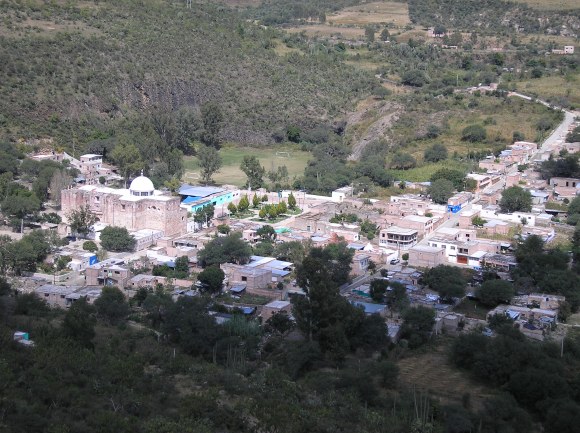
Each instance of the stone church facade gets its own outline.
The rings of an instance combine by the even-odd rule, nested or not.
[[[172,236],[187,233],[187,211],[180,207],[180,198],[164,194],[155,190],[151,181],[142,175],[133,180],[129,189],[118,189],[89,185],[62,191],[62,208],[64,215],[83,206],[88,206],[95,214],[100,222],[113,226],[124,227],[131,231],[146,229],[163,231],[164,236]]]

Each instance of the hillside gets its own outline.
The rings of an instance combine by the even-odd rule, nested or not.
[[[215,100],[226,115],[221,139],[255,145],[272,141],[272,132],[285,130],[288,125],[297,124],[306,128],[328,120],[352,104],[354,100],[367,95],[372,85],[372,75],[348,66],[334,53],[317,52],[310,55],[291,54],[280,56],[273,50],[282,33],[246,21],[227,7],[197,3],[189,10],[184,3],[160,0],[83,2],[75,1],[46,3],[34,0],[29,2],[0,1],[0,12],[4,24],[0,31],[0,125],[11,138],[34,136],[56,136],[58,144],[68,146],[72,138],[83,144],[96,138],[105,139],[127,130],[127,118],[157,111],[170,112],[185,108],[191,109],[196,117],[194,129],[200,129],[198,108],[204,103]],[[147,129],[140,125],[131,125],[136,130]]]

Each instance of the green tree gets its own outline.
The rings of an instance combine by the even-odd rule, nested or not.
[[[288,197],[288,206],[290,210],[294,211],[296,208],[297,203],[295,198],[292,192],[291,191]]]
[[[254,156],[245,155],[241,164],[240,169],[244,172],[247,177],[247,185],[253,188],[257,189],[263,186],[263,177],[266,171],[264,167],[260,163],[258,159]]]
[[[412,168],[416,167],[416,162],[415,158],[411,155],[407,153],[401,152],[397,152],[392,158],[390,165],[391,168],[406,170]]]
[[[470,125],[466,127],[462,131],[462,140],[467,141],[474,143],[483,142],[487,137],[486,129],[483,126],[475,124],[476,125]]]
[[[403,324],[401,330],[401,337],[408,340],[410,349],[416,348],[427,342],[432,332],[435,321],[435,313],[433,309],[422,306],[416,306],[418,307],[408,308],[403,314]]]
[[[291,125],[287,127],[286,134],[287,139],[291,142],[298,143],[301,141],[301,131],[299,127],[295,125]]]
[[[201,178],[204,183],[212,183],[212,179],[213,175],[219,171],[222,166],[223,162],[218,152],[215,147],[201,145],[198,150],[197,156],[201,171]]]
[[[145,165],[142,159],[139,149],[133,144],[129,144],[125,145],[121,144],[117,144],[111,153],[111,157],[118,167],[120,172],[128,183],[130,177],[135,174],[144,169]]]
[[[82,246],[83,250],[89,251],[91,252],[95,252],[99,249],[98,248],[97,244],[93,241],[92,241],[88,240],[90,241],[85,241]]]
[[[383,302],[386,291],[389,286],[389,282],[387,280],[379,279],[375,279],[371,281],[370,288],[370,295],[374,302]]]
[[[72,233],[78,235],[82,237],[86,237],[89,233],[92,227],[95,223],[97,218],[95,214],[91,211],[89,205],[86,206],[82,206],[77,209],[72,210],[66,217],[67,217]]]
[[[102,247],[108,251],[120,252],[127,251],[131,251],[135,248],[136,241],[134,237],[130,235],[127,229],[123,227],[107,226],[101,231],[100,239]]]
[[[434,182],[439,179],[444,179],[448,180],[452,182],[455,189],[459,191],[463,190],[465,179],[465,174],[459,170],[455,170],[446,168],[442,168],[437,171],[431,176],[430,181]]]
[[[502,303],[509,303],[515,293],[513,286],[510,282],[502,280],[487,280],[476,290],[476,295],[480,302],[485,305],[491,307],[495,307]]]
[[[198,260],[204,267],[226,263],[246,264],[249,260],[251,255],[251,248],[241,237],[241,233],[238,232],[222,237],[215,238],[205,245],[204,249],[198,253]]]
[[[238,210],[241,214],[242,213],[249,209],[250,203],[247,195],[243,195],[240,200],[238,204]]]
[[[436,179],[429,187],[428,192],[431,198],[435,203],[442,204],[447,204],[448,199],[453,195],[455,189],[453,184],[450,180],[444,179]]]
[[[380,35],[380,39],[383,41],[385,41],[389,40],[390,34],[387,28],[385,28],[381,31]]]
[[[478,216],[474,216],[471,220],[472,225],[476,226],[477,227],[483,227],[487,222],[488,221],[484,219],[477,215]]]
[[[175,261],[174,274],[175,278],[186,279],[189,275],[189,257],[187,256],[179,256]]]
[[[276,244],[274,252],[275,257],[281,260],[289,261],[297,265],[301,263],[306,254],[306,250],[304,244],[299,241],[290,241]]]
[[[14,314],[19,315],[23,315],[37,317],[41,317],[46,315],[50,310],[49,305],[35,293],[20,293],[16,298],[16,303],[14,309]]]
[[[408,307],[410,302],[405,285],[399,282],[394,281],[389,283],[390,290],[386,291],[386,301],[389,308],[395,311],[401,312],[405,311]]]
[[[27,194],[9,195],[2,203],[2,211],[4,214],[13,216],[21,220],[29,215],[39,211],[41,203],[34,193]]]
[[[209,204],[197,209],[194,215],[194,222],[201,225],[205,224],[209,227],[214,216],[215,211],[215,207],[213,204]],[[229,205],[228,208],[229,210]]]
[[[261,239],[263,241],[272,243],[276,240],[277,234],[274,228],[270,225],[262,225],[256,232],[256,233]]]
[[[235,215],[238,213],[238,207],[232,202],[230,202],[227,207],[227,208],[230,213],[230,214]]]
[[[252,200],[252,207],[255,209],[257,209],[259,206],[261,202],[260,198],[258,197],[257,193],[254,193]]]
[[[424,153],[424,157],[425,161],[432,162],[436,162],[447,159],[448,153],[446,146],[439,143],[435,143],[427,149],[426,149]]]
[[[105,286],[102,290],[101,295],[95,300],[94,305],[98,316],[113,324],[117,323],[126,317],[129,313],[130,309],[123,293],[116,287]]]
[[[531,193],[518,186],[513,186],[506,189],[502,192],[502,196],[499,203],[502,212],[509,213],[518,212],[527,212],[531,211],[532,201]]]
[[[217,293],[221,292],[225,275],[223,271],[217,266],[209,266],[200,273],[197,278],[202,286],[202,290],[207,291],[211,293]]]
[[[467,282],[460,268],[446,265],[439,265],[430,269],[424,274],[423,279],[424,284],[428,285],[431,289],[437,291],[442,299],[446,300],[450,300],[453,298],[462,298],[465,294],[465,289]]]
[[[221,108],[216,102],[206,102],[201,106],[201,111],[203,126],[204,127],[202,137],[203,142],[207,145],[215,148],[219,148],[220,142],[220,134],[223,124],[224,116]]]
[[[95,314],[95,308],[87,302],[85,298],[81,298],[74,302],[65,315],[62,325],[62,331],[65,336],[75,341],[82,346],[88,348],[92,349],[93,345],[92,341],[95,336],[95,327],[96,323]]]
[[[402,83],[409,86],[417,87],[421,87],[428,83],[427,77],[424,72],[418,69],[411,69],[402,74]]]

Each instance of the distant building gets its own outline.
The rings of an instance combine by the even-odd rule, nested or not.
[[[289,315],[291,312],[292,306],[289,301],[284,301],[276,300],[278,301],[273,301],[263,306],[261,312],[260,316],[261,316],[263,322],[265,322],[271,317],[275,314],[282,313],[280,314],[285,314]]]
[[[131,277],[131,271],[125,266],[121,260],[113,259],[109,259],[93,265],[87,268],[85,272],[86,282],[90,286],[115,286],[121,289],[124,288]]]
[[[393,226],[381,230],[379,234],[379,246],[383,248],[389,248],[399,250],[407,250],[417,244],[418,238],[418,231],[414,229],[404,228]]]

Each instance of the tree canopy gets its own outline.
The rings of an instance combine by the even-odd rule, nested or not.
[[[423,276],[423,283],[428,285],[432,289],[438,292],[441,297],[445,300],[450,300],[453,298],[462,298],[465,294],[465,289],[467,282],[460,268],[446,265],[439,265],[428,270]]]
[[[198,254],[198,260],[204,267],[226,263],[244,264],[248,262],[252,253],[251,248],[241,237],[241,233],[233,233],[226,236],[214,238],[208,243],[204,247]]]
[[[502,192],[502,196],[499,203],[501,210],[506,213],[521,212],[527,212],[531,211],[532,205],[532,198],[530,192],[518,186],[514,186],[507,188]]]
[[[107,226],[101,232],[100,237],[100,241],[103,248],[109,251],[119,252],[132,251],[135,247],[136,241],[134,237],[130,235],[127,229],[123,227]]]

